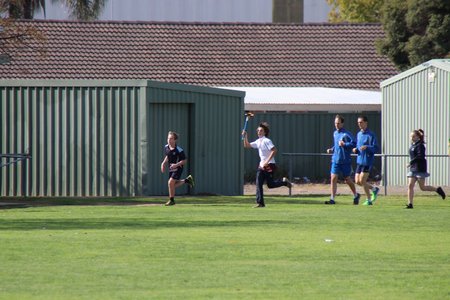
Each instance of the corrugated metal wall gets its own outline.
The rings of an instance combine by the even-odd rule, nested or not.
[[[0,153],[29,153],[32,157],[23,171],[20,163],[0,169],[0,196],[130,196],[167,194],[167,174],[160,174],[160,164],[163,158],[163,147],[167,141],[167,132],[172,129],[181,133],[180,145],[187,150],[189,160],[185,174],[192,173],[196,179],[196,186],[192,192],[186,187],[179,189],[176,194],[193,193],[240,195],[243,190],[243,151],[240,138],[245,93],[211,88],[137,80],[111,81],[54,81],[0,81],[0,130],[1,136]],[[27,182],[25,191],[22,184],[23,177]]]
[[[189,171],[197,181],[193,192],[197,194],[209,194],[240,195],[243,191],[243,179],[240,175],[243,171],[243,150],[240,138],[243,122],[244,93],[235,91],[193,87],[186,92],[178,90],[177,85],[164,84],[164,86],[154,85],[149,91],[149,105],[151,110],[157,108],[156,104],[165,105],[185,106],[189,110],[189,114],[182,110],[176,115],[167,115],[168,119],[159,124],[155,124],[156,128],[153,132],[158,135],[149,139],[149,143],[156,143],[155,147],[148,147],[152,149],[157,149],[157,153],[149,153],[149,179],[156,175],[167,181],[167,176],[150,170],[158,170],[163,157],[162,148],[166,139],[168,130],[177,130],[181,132],[183,140],[179,143],[183,148],[188,148],[188,165],[184,172],[184,177]],[[167,194],[167,188],[162,188],[149,182],[147,186],[152,187],[159,194]],[[187,123],[188,128],[182,128]]]
[[[26,167],[27,195],[32,196],[116,196],[141,194],[140,175],[141,161],[140,157],[139,122],[145,110],[141,105],[141,87],[132,82],[113,85],[109,82],[94,83],[66,81],[26,81],[19,84],[10,82],[0,82],[1,129],[2,142],[0,148],[0,153],[30,153],[32,157]],[[22,170],[19,164],[0,169],[0,196],[21,195],[22,188],[20,179]]]
[[[278,150],[276,160],[279,168],[280,174],[287,175],[288,165],[288,161],[287,157],[283,157],[281,153],[326,153],[326,149],[330,148],[333,144],[334,119],[337,113],[281,113],[257,113],[253,119],[249,122],[249,141],[253,141],[257,138],[256,129],[259,123],[265,121],[269,123],[270,127],[270,137]],[[320,157],[308,156],[306,157],[296,157],[293,161],[293,177],[306,177],[312,180],[321,180],[329,178],[331,157],[325,156]],[[255,171],[259,161],[259,157],[257,151],[252,149],[245,150],[244,163],[245,176],[246,180],[253,180]],[[381,141],[381,116],[379,112],[368,112],[360,114],[367,115],[369,122],[369,128],[376,134],[379,141]],[[345,120],[345,128],[352,132],[355,136],[359,130],[357,123],[357,119],[360,113],[341,113]],[[374,171],[379,173],[381,165],[380,159],[376,159]]]
[[[148,145],[150,153],[154,154],[149,156],[149,177],[150,179],[147,194],[158,195],[164,195],[168,193],[167,182],[168,177],[167,174],[162,176],[160,169],[161,163],[164,157],[163,147],[167,144],[167,136],[169,131],[175,131],[180,135],[176,145],[182,148],[188,157],[187,163],[184,167],[184,173],[182,178],[186,177],[191,171],[191,160],[189,156],[194,153],[190,149],[190,143],[195,139],[191,131],[190,122],[191,109],[190,104],[168,103],[151,103],[149,111],[151,116],[148,118],[149,126],[149,141]],[[177,194],[187,194],[187,185],[177,188]]]
[[[384,154],[408,154],[410,143],[409,135],[412,130],[420,128],[424,130],[427,150],[427,155],[445,155],[448,151],[447,147],[450,136],[450,77],[449,72],[438,68],[434,68],[436,76],[433,82],[429,82],[428,77],[432,67],[428,67],[400,79],[382,87],[383,104],[382,108],[383,118],[382,122],[384,138],[383,142]],[[450,161],[449,157],[441,158],[428,157],[428,171],[431,175],[427,181],[431,185],[450,185],[449,170]],[[408,170],[406,166],[409,162],[409,158],[401,157],[399,158],[390,158],[387,163],[388,185],[407,185],[406,174]]]

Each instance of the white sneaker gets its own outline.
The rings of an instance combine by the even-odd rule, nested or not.
[[[287,177],[283,177],[282,181],[286,183],[286,185],[288,188],[292,188],[293,184],[289,181]]]

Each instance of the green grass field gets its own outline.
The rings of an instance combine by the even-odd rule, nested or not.
[[[215,197],[179,198],[175,207],[123,205],[112,199],[107,206],[93,206],[73,205],[97,200],[51,200],[49,204],[67,204],[0,210],[0,299],[244,299],[450,299],[450,203],[435,196],[416,197],[414,210],[404,210],[405,197],[395,196],[381,197],[373,207],[351,205],[350,197],[340,196],[336,206],[324,206],[327,196],[283,197],[266,197],[267,208],[251,209],[254,197]],[[149,200],[163,204],[166,198]],[[132,200],[145,203],[148,199]]]

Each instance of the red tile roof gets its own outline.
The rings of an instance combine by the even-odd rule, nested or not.
[[[268,24],[246,23],[172,23],[138,22],[85,22],[63,21],[17,21],[20,25],[32,24],[47,35],[47,55],[43,57],[29,49],[14,52],[12,63],[0,66],[0,78],[5,79],[141,79],[211,86],[324,87],[377,90],[381,81],[399,73],[388,59],[377,55],[374,42],[384,34],[379,24]]]

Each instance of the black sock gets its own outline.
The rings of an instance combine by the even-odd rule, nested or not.
[[[174,201],[174,197],[170,197],[170,201]]]

